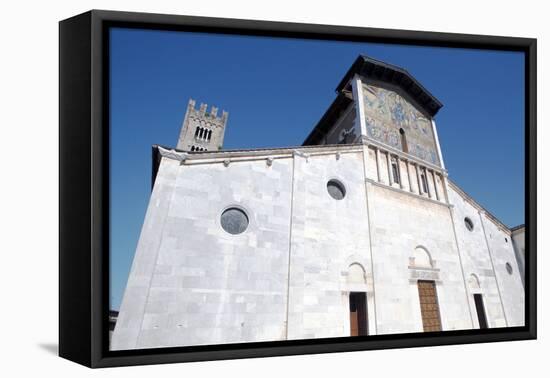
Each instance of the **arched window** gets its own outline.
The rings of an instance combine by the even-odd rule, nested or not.
[[[210,140],[212,135],[212,130],[209,130],[208,134],[208,138],[206,139]]]
[[[195,151],[195,146],[191,146],[191,151]]]
[[[195,139],[199,134],[200,128],[198,127],[196,127],[195,133],[194,137],[195,135]]]
[[[401,127],[399,131],[401,138],[401,144],[403,152],[408,153],[408,147],[407,143],[405,130],[402,128]]]

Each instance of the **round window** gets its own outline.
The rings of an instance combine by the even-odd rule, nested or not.
[[[342,183],[337,180],[329,180],[327,184],[327,190],[331,197],[337,200],[341,200],[345,197],[346,191]]]
[[[466,228],[470,231],[472,231],[474,229],[474,225],[472,220],[470,218],[466,217],[465,219],[464,217],[464,221]]]
[[[221,218],[221,225],[224,230],[229,233],[235,235],[240,234],[246,230],[249,224],[249,219],[247,215],[244,211],[239,208],[233,207],[227,209],[222,213]]]
[[[510,263],[508,262],[506,264],[505,263],[506,269],[509,275],[510,273],[510,276],[513,272],[513,269]]]

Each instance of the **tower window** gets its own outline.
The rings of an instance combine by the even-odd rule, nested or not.
[[[402,128],[401,127],[399,131],[401,138],[401,144],[403,152],[408,153],[408,147],[407,143],[405,130]]]

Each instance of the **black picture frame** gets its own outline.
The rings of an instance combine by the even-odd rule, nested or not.
[[[102,367],[289,355],[504,341],[535,339],[537,334],[536,301],[536,80],[537,39],[475,35],[290,23],[93,10],[59,22],[59,159],[59,207],[59,356],[89,367]],[[351,41],[496,50],[519,51],[525,53],[525,100],[526,244],[525,297],[526,323],[524,327],[498,328],[481,330],[447,331],[441,333],[378,335],[368,337],[319,339],[117,351],[108,351],[109,273],[109,112],[108,29],[113,26],[148,29],[281,37]]]

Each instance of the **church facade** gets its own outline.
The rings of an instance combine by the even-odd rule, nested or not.
[[[201,133],[196,124],[184,123],[177,149],[153,146],[154,185],[111,344],[111,350],[283,340],[524,326],[524,289],[511,231],[448,178],[434,117],[442,105],[407,70],[360,55],[337,87],[337,97],[301,146],[269,149],[220,150],[223,134],[215,142],[216,147],[203,152],[191,151]],[[197,112],[194,102],[189,105],[195,121],[218,119],[216,111],[208,113],[204,104]],[[228,119],[224,112],[222,129]]]

